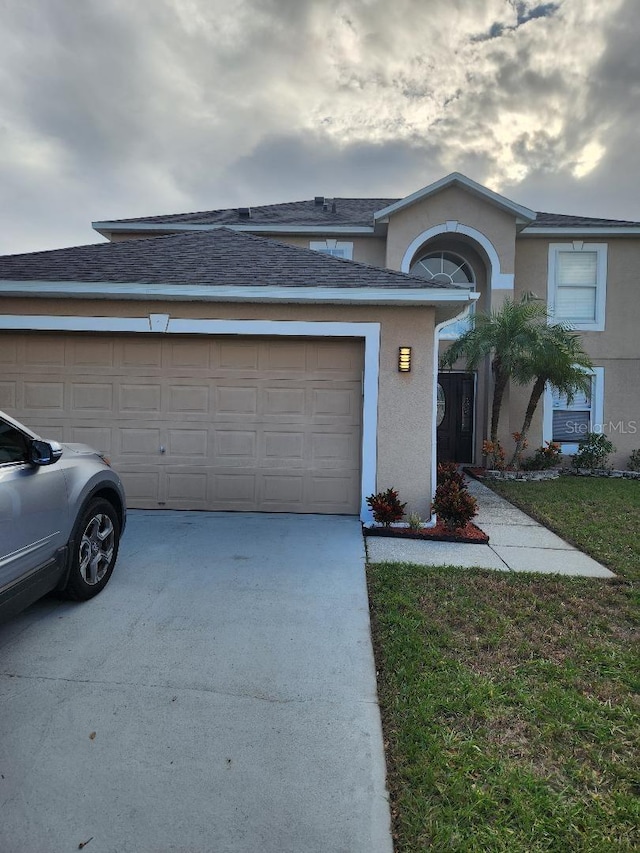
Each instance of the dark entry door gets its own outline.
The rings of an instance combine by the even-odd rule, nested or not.
[[[438,461],[450,461],[468,463],[472,461],[473,453],[474,386],[474,375],[465,373],[449,373],[445,372],[438,375],[438,404],[437,455]]]

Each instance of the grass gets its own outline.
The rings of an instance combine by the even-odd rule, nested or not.
[[[570,542],[607,566],[616,573],[630,580],[640,580],[640,481],[612,478],[565,477],[556,480],[536,482],[491,481],[487,485]]]
[[[556,524],[555,529],[578,544],[587,536],[590,553],[622,576],[614,581],[390,564],[369,565],[369,588],[396,851],[503,851],[507,853],[630,851],[640,849],[640,729],[637,597],[631,578],[639,571],[632,540],[638,527],[638,506],[627,482],[570,480],[538,483],[499,484],[518,491],[518,503],[525,501],[541,515],[560,507],[561,524],[570,524],[572,537]],[[612,524],[602,523],[603,501],[614,507]]]

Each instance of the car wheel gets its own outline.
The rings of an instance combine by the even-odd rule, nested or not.
[[[117,557],[120,537],[120,528],[117,515],[111,504],[103,499],[95,499],[84,510],[75,529],[72,539],[70,558],[70,569],[67,584],[63,592],[69,598],[76,600],[87,600],[101,591],[107,583],[113,571]]]

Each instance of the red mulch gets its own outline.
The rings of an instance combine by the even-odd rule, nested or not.
[[[388,527],[363,528],[366,536],[397,538],[417,539],[465,543],[470,544],[487,544],[490,538],[474,524],[470,522],[463,528],[458,530],[454,533],[446,529],[442,522],[438,520],[437,524],[433,527],[415,531],[408,528]]]
[[[465,466],[463,469],[465,473],[477,479],[486,479],[486,469],[482,467]]]

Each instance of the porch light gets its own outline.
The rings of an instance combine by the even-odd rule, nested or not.
[[[400,346],[398,353],[398,372],[411,372],[411,347],[407,346]]]

